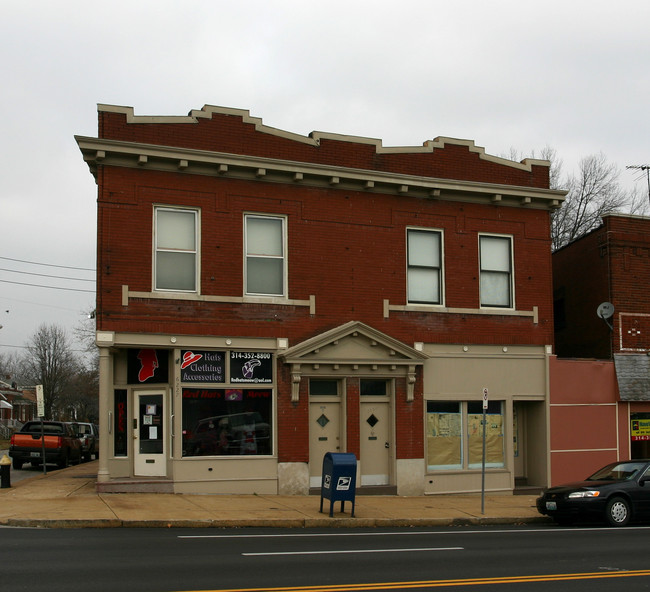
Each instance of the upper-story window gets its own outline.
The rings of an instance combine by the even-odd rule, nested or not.
[[[482,307],[513,308],[512,237],[506,236],[480,235],[479,239],[480,261],[480,303]]]
[[[286,296],[286,273],[285,218],[275,216],[245,215],[245,291],[246,295]]]
[[[154,290],[163,290],[197,292],[198,242],[198,211],[165,207],[156,207],[154,211]]]
[[[421,229],[407,229],[407,256],[408,260],[407,277],[407,299],[409,303],[428,304],[442,304],[442,233],[438,231]]]

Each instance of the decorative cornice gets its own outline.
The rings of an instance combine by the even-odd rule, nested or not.
[[[278,159],[104,139],[81,136],[74,136],[91,171],[95,176],[98,166],[113,166],[222,177],[245,180],[262,180],[266,182],[303,185],[313,187],[333,187],[344,190],[398,195],[413,198],[490,203],[509,206],[542,209],[559,208],[567,192],[554,190],[508,185],[435,178]]]
[[[313,131],[307,136],[301,135],[265,125],[260,118],[251,116],[248,110],[211,105],[205,105],[202,109],[190,111],[187,116],[149,116],[135,115],[133,107],[102,104],[98,104],[98,112],[118,113],[125,115],[127,124],[197,124],[200,119],[211,119],[214,114],[240,117],[243,123],[253,125],[256,131],[299,142],[313,146],[319,146],[322,140],[329,140],[341,142],[349,142],[375,146],[376,154],[388,154],[431,153],[436,149],[444,149],[445,145],[457,145],[467,147],[469,151],[478,155],[481,159],[528,172],[532,171],[532,166],[543,166],[550,167],[550,162],[546,160],[528,158],[518,162],[485,153],[485,147],[478,146],[471,140],[439,136],[432,140],[425,141],[422,146],[404,146],[384,147],[381,139],[317,131]]]

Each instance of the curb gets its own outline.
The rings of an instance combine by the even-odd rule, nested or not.
[[[321,519],[310,518],[290,520],[243,519],[225,520],[130,520],[126,521],[117,519],[30,519],[10,518],[0,522],[0,527],[23,528],[55,528],[64,529],[87,528],[236,528],[343,528],[434,527],[482,526],[497,525],[520,525],[536,523],[552,523],[551,519],[541,516],[539,517],[501,518],[487,517],[427,519],[354,518],[348,517]]]

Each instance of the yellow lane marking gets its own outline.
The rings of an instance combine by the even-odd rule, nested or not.
[[[557,574],[464,579],[394,582],[359,584],[349,584],[316,586],[253,588],[219,589],[185,592],[360,592],[380,590],[388,590],[414,588],[427,588],[495,584],[521,583],[594,579],[650,576],[650,570],[625,570],[614,572],[594,572],[567,574]]]

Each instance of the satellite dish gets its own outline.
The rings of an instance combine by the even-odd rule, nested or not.
[[[603,302],[598,306],[597,311],[597,315],[602,319],[607,319],[611,317],[614,313],[614,305],[609,302]]]

